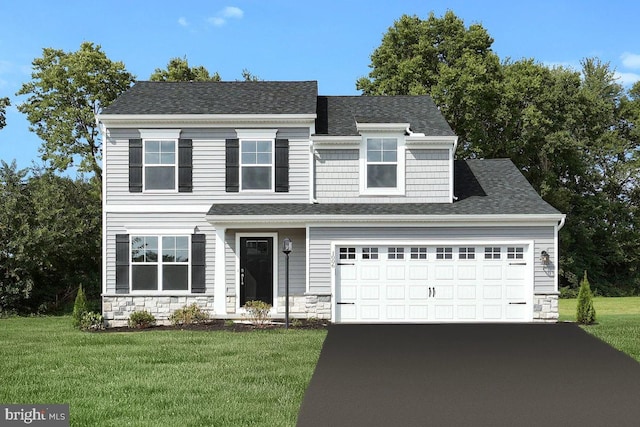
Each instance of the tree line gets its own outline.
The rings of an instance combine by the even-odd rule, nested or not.
[[[586,270],[597,293],[608,295],[640,294],[640,190],[637,185],[640,174],[640,82],[627,89],[617,82],[613,68],[596,58],[584,58],[579,69],[546,66],[533,59],[500,59],[492,49],[493,39],[481,24],[467,25],[451,11],[438,18],[432,12],[427,19],[405,15],[394,22],[371,55],[370,73],[355,83],[364,95],[430,95],[459,137],[458,159],[510,157],[544,199],[568,217],[560,236],[560,285],[574,290]],[[46,167],[38,170],[18,170],[14,164],[0,163],[0,311],[48,311],[62,306],[81,283],[94,299],[100,292],[101,161],[102,143],[94,116],[131,86],[137,77],[127,71],[122,62],[110,60],[98,45],[85,41],[75,53],[45,47],[42,56],[33,60],[32,81],[25,83],[17,94],[28,98],[17,107],[31,123],[30,129],[42,139],[41,156]],[[221,81],[220,75],[201,66],[190,66],[186,58],[171,58],[165,68],[157,68],[148,79],[155,81]],[[72,166],[90,178],[69,179],[58,175]],[[0,129],[6,125],[5,115],[10,99],[0,97]],[[260,80],[245,68],[242,72],[242,80]]]

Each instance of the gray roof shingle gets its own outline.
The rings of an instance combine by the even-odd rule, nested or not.
[[[232,82],[161,82],[139,81],[103,110],[103,114],[268,114],[316,114],[317,81],[286,82],[282,81]]]
[[[318,102],[316,128],[316,133],[320,135],[341,136],[359,135],[355,122],[366,123],[410,123],[411,131],[432,136],[455,136],[451,128],[429,96],[318,96]]]
[[[391,216],[416,215],[554,215],[561,213],[543,200],[509,159],[493,159],[491,160],[468,160],[455,162],[455,179],[454,192],[458,199],[453,203],[381,203],[377,204],[363,203],[277,204],[214,204],[207,213],[211,216],[230,216],[263,215],[278,216],[303,215],[311,217],[321,215],[387,215]]]

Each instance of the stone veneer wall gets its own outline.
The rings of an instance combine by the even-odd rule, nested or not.
[[[195,303],[213,318],[228,318],[235,319],[243,317],[241,313],[236,313],[236,297],[226,297],[226,305],[227,313],[219,314],[214,313],[214,296],[104,296],[103,301],[103,314],[109,328],[110,327],[126,326],[130,315],[135,311],[147,311],[154,315],[158,324],[169,324],[169,316],[176,310],[188,305]],[[304,296],[290,296],[290,316],[298,318],[308,318],[331,319],[331,297],[327,295],[308,295]],[[271,316],[278,318],[283,317],[285,313],[284,297],[280,297],[278,301],[277,315]]]
[[[535,294],[533,299],[534,311],[533,321],[540,323],[553,323],[558,321],[559,314],[558,303],[558,293],[553,293],[551,294]]]

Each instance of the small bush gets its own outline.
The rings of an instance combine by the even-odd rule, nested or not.
[[[272,307],[271,305],[262,301],[257,300],[253,301],[249,301],[245,303],[244,307],[247,313],[247,316],[254,325],[261,327],[265,325],[265,324],[269,322],[270,316],[269,312]]]
[[[235,323],[233,320],[229,319],[225,321],[225,326],[228,327],[232,327],[236,324]]]
[[[87,301],[82,285],[80,285],[76,296],[73,311],[73,327],[80,327],[84,314],[88,311],[87,306]]]
[[[104,320],[103,316],[99,313],[93,312],[85,312],[81,320],[80,325],[80,329],[87,331],[104,330]]]
[[[580,288],[578,294],[577,311],[576,315],[578,323],[585,324],[593,324],[596,319],[596,313],[593,304],[593,297],[587,275],[585,270],[584,276],[580,284]]]
[[[128,327],[133,328],[141,329],[148,328],[156,324],[156,320],[154,316],[150,313],[146,311],[134,311],[130,316],[128,323]]]
[[[303,326],[303,324],[302,320],[298,319],[299,318],[295,318],[291,320],[290,325],[290,326],[295,328],[299,328]]]
[[[559,298],[564,299],[570,299],[577,298],[578,293],[578,289],[570,287],[571,286],[563,286],[565,287],[560,287],[560,293]]]
[[[188,325],[200,323],[209,320],[209,314],[201,309],[196,303],[192,304],[184,307],[175,311],[170,315],[169,319],[172,325]]]

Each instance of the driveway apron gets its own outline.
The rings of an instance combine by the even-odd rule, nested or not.
[[[552,324],[438,324],[416,325],[331,325],[317,365],[299,412],[298,426],[625,426],[640,426],[640,363],[585,332],[573,323]]]

